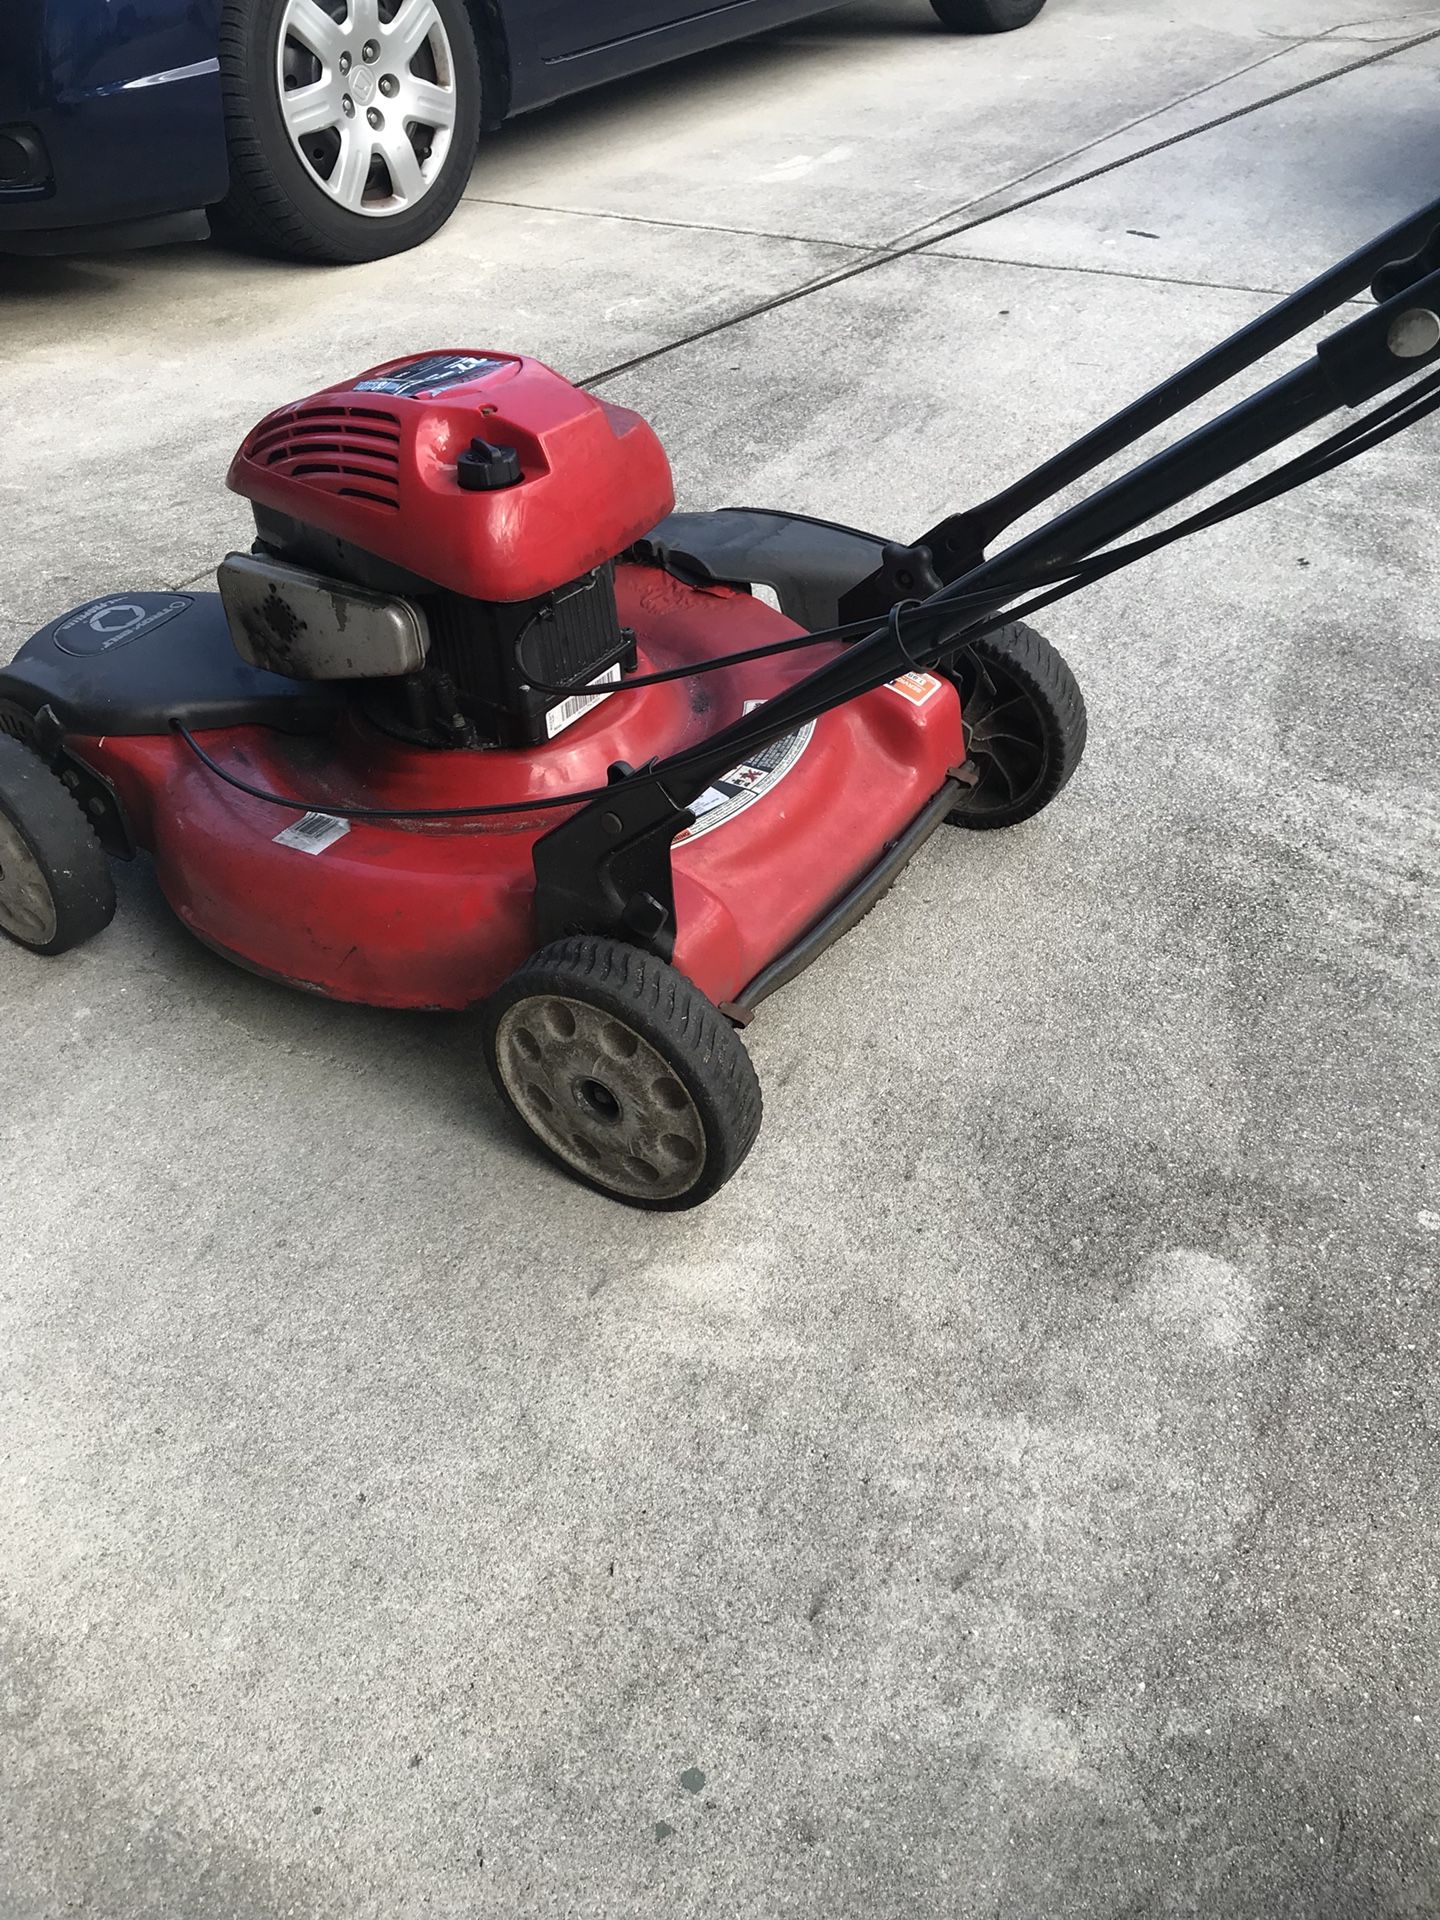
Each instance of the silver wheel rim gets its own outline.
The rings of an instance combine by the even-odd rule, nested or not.
[[[559,996],[533,996],[506,1010],[496,1029],[496,1057],[503,1086],[519,1114],[534,1133],[571,1168],[593,1182],[629,1199],[670,1200],[690,1191],[702,1174],[708,1153],[704,1127],[692,1097],[663,1055],[620,1019],[588,1003]]]
[[[0,929],[28,945],[46,946],[55,938],[57,927],[56,903],[45,875],[33,852],[11,820],[0,812]]]
[[[310,177],[333,202],[352,214],[375,218],[392,217],[412,209],[434,185],[452,144],[457,110],[455,58],[435,0],[287,0],[276,50],[276,76],[281,111],[291,143]]]

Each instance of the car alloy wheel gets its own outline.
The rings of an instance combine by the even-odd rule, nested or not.
[[[442,170],[455,132],[458,108],[455,52],[435,0],[287,0],[275,49],[281,114],[292,145],[315,183],[337,204],[352,214],[382,218],[410,210],[424,197]]]

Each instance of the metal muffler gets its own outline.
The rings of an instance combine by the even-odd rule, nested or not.
[[[235,646],[241,658],[254,667],[301,680],[349,681],[396,677],[414,673],[424,665],[430,644],[424,611],[402,597],[376,592],[263,555],[232,553],[217,568],[218,586]]]

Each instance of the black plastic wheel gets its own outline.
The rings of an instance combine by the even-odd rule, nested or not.
[[[467,0],[224,0],[220,31],[220,65],[231,176],[230,193],[214,214],[219,231],[270,251],[319,262],[352,263],[393,255],[425,241],[449,218],[466,184],[476,148],[482,111],[479,58]]]
[[[36,953],[48,956],[62,954],[100,932],[113,917],[116,901],[109,862],[81,810],[64,785],[34,753],[9,734],[0,734],[0,932]]]
[[[1042,635],[1018,621],[970,644],[956,656],[949,669],[959,689],[967,757],[979,771],[979,780],[947,818],[955,825],[977,830],[1007,827],[1034,816],[1060,793],[1080,764],[1088,734],[1084,697],[1067,662]]]
[[[1046,0],[931,0],[932,8],[944,26],[956,31],[971,33],[1012,31],[1033,21],[1043,9]]]
[[[744,1045],[720,1010],[676,969],[637,948],[609,939],[580,935],[549,944],[518,969],[489,1001],[484,1019],[487,1061],[501,1096],[546,1152],[572,1175],[621,1202],[654,1210],[686,1210],[708,1199],[735,1173],[758,1135],[762,1109],[760,1087]]]

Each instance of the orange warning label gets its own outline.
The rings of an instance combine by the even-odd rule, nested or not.
[[[914,671],[908,671],[887,685],[888,689],[917,707],[922,706],[941,691],[943,682],[934,676]]]

